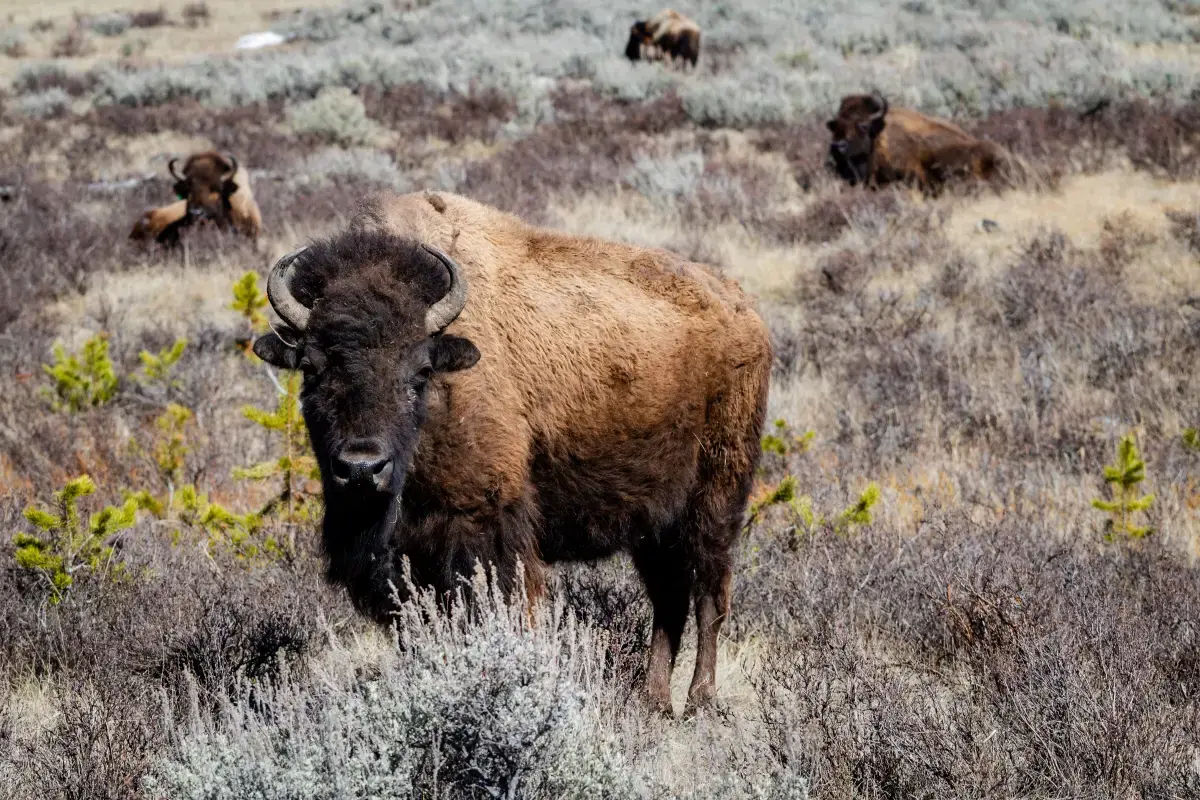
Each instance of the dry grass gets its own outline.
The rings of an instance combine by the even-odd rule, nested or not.
[[[63,63],[73,70],[84,70],[95,65],[129,58],[128,48],[139,41],[145,48],[139,47],[135,63],[149,65],[161,62],[178,62],[201,55],[234,52],[234,43],[244,34],[270,29],[272,15],[284,15],[308,8],[338,5],[334,0],[251,0],[205,0],[209,13],[208,21],[194,26],[189,26],[183,9],[191,3],[178,1],[169,3],[105,0],[90,2],[84,7],[72,0],[51,0],[45,3],[31,4],[17,0],[0,0],[0,18],[31,29],[38,21],[53,24],[49,31],[29,34],[25,52],[20,59],[0,55],[0,79],[8,79],[15,75],[24,59],[35,60],[54,57],[53,46],[73,24],[76,15],[82,12],[92,15],[110,12],[152,13],[164,8],[166,12],[166,23],[151,27],[132,26],[120,35],[111,37],[89,36],[91,51],[84,56],[67,58]]]

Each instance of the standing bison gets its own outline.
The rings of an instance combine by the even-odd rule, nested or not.
[[[830,156],[836,172],[852,185],[878,186],[895,182],[911,182],[926,191],[936,192],[950,179],[962,177],[994,181],[1008,176],[1010,161],[999,146],[970,135],[954,124],[902,108],[890,108],[886,99],[879,95],[850,95],[843,98],[837,116],[826,123],[832,137]]]
[[[631,61],[646,60],[671,60],[680,59],[696,67],[700,50],[700,28],[696,23],[672,9],[664,9],[648,21],[636,21],[631,28],[625,54]]]
[[[669,253],[533,228],[504,213],[452,194],[411,194],[373,199],[346,231],[283,257],[270,272],[267,295],[285,327],[256,339],[253,351],[270,364],[305,372],[301,402],[326,491],[323,539],[330,581],[344,585],[360,608],[383,619],[391,608],[389,582],[401,585],[402,558],[407,558],[414,582],[446,593],[480,561],[494,567],[506,591],[523,581],[533,599],[543,592],[547,563],[631,553],[655,611],[647,688],[653,705],[670,712],[670,677],[693,597],[698,631],[698,656],[689,694],[689,710],[713,699],[718,632],[730,608],[731,557],[760,450],[772,355],[767,331],[737,286]]]

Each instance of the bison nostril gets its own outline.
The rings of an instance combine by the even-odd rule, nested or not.
[[[373,484],[377,490],[386,491],[390,486],[392,474],[392,461],[380,442],[372,439],[361,439],[349,442],[333,460],[331,466],[332,476],[335,482],[341,485],[356,484]]]
[[[333,459],[331,466],[333,477],[340,482],[348,482],[351,474],[350,465],[340,457]]]

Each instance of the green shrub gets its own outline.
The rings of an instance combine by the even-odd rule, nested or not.
[[[367,144],[377,137],[378,125],[367,116],[363,102],[346,87],[333,87],[322,90],[314,99],[299,104],[288,109],[288,116],[291,127],[298,134],[311,136],[321,141],[346,146]]]
[[[92,494],[96,486],[89,476],[83,475],[70,481],[54,495],[55,513],[29,506],[24,513],[25,518],[38,529],[38,533],[19,533],[14,537],[15,561],[20,568],[37,574],[47,591],[51,604],[59,603],[82,573],[116,576],[123,572],[123,565],[114,561],[114,551],[110,541],[114,534],[133,525],[138,504],[130,498],[119,508],[108,506],[91,516],[86,527],[82,522],[77,506],[80,498]]]
[[[268,329],[268,320],[262,310],[266,307],[269,301],[265,293],[260,290],[258,283],[258,274],[253,271],[247,271],[233,284],[233,299],[228,308],[241,314],[245,323],[246,335],[237,339],[238,348],[248,357],[253,357],[252,347],[254,338]]]
[[[130,14],[122,12],[101,13],[90,18],[87,23],[88,29],[102,36],[109,37],[118,37],[132,26],[132,18]]]
[[[830,520],[815,511],[812,498],[798,493],[798,482],[796,476],[786,475],[779,483],[760,498],[750,503],[748,527],[760,521],[764,510],[780,505],[788,510],[794,533],[813,534],[820,528],[824,527],[840,534],[849,533],[853,528],[870,524],[873,519],[871,510],[879,501],[881,494],[879,486],[875,482],[870,483],[855,502]]]
[[[242,410],[246,417],[266,429],[279,435],[282,453],[278,458],[246,468],[236,468],[233,473],[234,479],[259,481],[277,478],[282,478],[282,489],[259,513],[260,517],[277,514],[287,520],[313,519],[319,516],[319,503],[316,496],[306,491],[305,484],[320,477],[319,469],[311,451],[308,434],[299,404],[300,376],[292,373],[287,379],[275,410],[269,411],[246,405]]]
[[[1181,439],[1185,447],[1193,452],[1200,453],[1200,429],[1194,428],[1188,428],[1182,432]]]
[[[51,119],[61,117],[71,108],[71,97],[65,90],[59,87],[52,87],[44,91],[23,95],[16,102],[17,109],[21,115],[34,119]]]
[[[115,397],[119,382],[113,365],[109,356],[107,335],[102,333],[87,339],[80,354],[68,354],[60,343],[53,348],[54,361],[53,365],[43,365],[43,370],[55,383],[44,392],[51,398],[54,409],[77,413],[85,408],[104,405]]]
[[[154,354],[144,350],[139,352],[139,358],[142,363],[141,372],[133,376],[138,383],[145,385],[152,385],[156,384],[166,387],[177,387],[179,383],[170,377],[172,371],[179,361],[188,343],[187,339],[183,338],[176,341],[172,346]]]
[[[809,450],[815,437],[815,430],[807,430],[801,434],[797,434],[784,419],[776,419],[773,424],[774,428],[773,432],[765,434],[761,440],[761,448],[764,454],[772,454],[785,457],[793,453],[803,453]]]
[[[402,798],[565,798],[595,800],[669,795],[660,786],[649,792],[623,756],[618,731],[601,712],[606,688],[594,664],[603,658],[603,641],[560,609],[542,610],[531,618],[523,602],[504,603],[501,592],[477,575],[473,586],[480,603],[472,620],[464,614],[439,614],[431,595],[403,605],[397,625],[404,640],[365,669],[335,643],[325,662],[325,677],[314,686],[285,685],[257,703],[251,694],[234,698],[218,719],[193,710],[194,722],[171,757],[158,764],[147,785],[147,797],[180,800],[210,800],[359,797]]]
[[[1154,494],[1139,497],[1139,485],[1145,480],[1145,463],[1141,458],[1133,435],[1126,435],[1119,441],[1114,463],[1104,468],[1104,481],[1109,484],[1112,494],[1112,500],[1096,499],[1092,501],[1093,507],[1109,514],[1109,519],[1105,521],[1106,539],[1111,541],[1119,537],[1136,539],[1145,537],[1153,531],[1150,527],[1135,525],[1135,514],[1147,510],[1153,502]]]

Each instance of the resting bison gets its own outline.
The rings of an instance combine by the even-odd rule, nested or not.
[[[207,151],[188,156],[180,176],[175,167],[178,159],[172,159],[168,165],[171,175],[176,179],[175,192],[182,199],[186,199],[188,216],[192,219],[207,219],[223,230],[232,230],[257,239],[262,227],[261,215],[252,193],[247,172],[238,163],[235,158],[212,151]]]
[[[330,581],[344,585],[361,609],[385,619],[390,608],[388,581],[401,585],[401,557],[407,557],[414,582],[446,592],[479,561],[492,564],[507,592],[518,584],[517,561],[532,599],[542,595],[547,562],[600,558],[622,550],[630,552],[655,610],[647,690],[654,705],[670,712],[669,680],[693,596],[698,630],[698,659],[689,694],[689,709],[705,704],[714,696],[717,635],[730,606],[731,555],[759,454],[772,354],[765,326],[736,285],[666,252],[536,229],[509,215],[452,194],[413,194],[375,198],[346,231],[283,257],[270,272],[267,295],[285,327],[256,339],[253,351],[270,364],[304,371],[303,409],[325,488],[324,542]]]
[[[700,52],[700,29],[696,23],[673,10],[667,8],[648,21],[637,21],[632,25],[625,53],[631,61],[668,59],[672,61],[678,58],[695,66]]]
[[[132,240],[153,240],[164,245],[173,246],[178,243],[180,230],[188,224],[189,220],[186,200],[179,200],[170,205],[146,210],[135,224],[129,236]]]
[[[929,117],[908,109],[890,108],[886,99],[878,95],[851,95],[843,98],[837,116],[826,123],[832,137],[830,156],[837,174],[853,185],[877,186],[895,182],[913,182],[926,191],[935,191],[953,177],[970,177],[993,181],[1006,175],[1009,163],[1001,148],[989,142],[978,139],[949,122]]]

